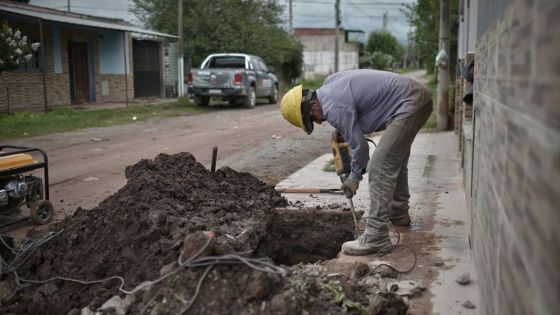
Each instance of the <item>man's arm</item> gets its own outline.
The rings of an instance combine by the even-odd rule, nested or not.
[[[336,111],[333,116],[335,116],[330,123],[341,133],[345,140],[349,145],[352,151],[351,173],[350,178],[356,181],[361,181],[363,177],[362,172],[366,167],[369,160],[369,148],[363,132],[358,123],[358,118],[354,106],[337,106]]]

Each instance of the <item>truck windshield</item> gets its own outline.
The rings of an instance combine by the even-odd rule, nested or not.
[[[207,68],[231,68],[244,69],[245,67],[245,58],[241,56],[240,57],[224,56],[222,57],[213,57],[208,63],[206,67]]]

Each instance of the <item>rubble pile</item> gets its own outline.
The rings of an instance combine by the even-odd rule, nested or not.
[[[311,314],[366,313],[373,299],[380,315],[388,302],[393,309],[406,310],[406,306],[393,307],[403,300],[395,296],[382,303],[379,288],[353,277],[330,278],[315,261],[334,258],[342,242],[352,238],[353,222],[348,212],[322,214],[318,211],[303,211],[300,216],[275,210],[288,204],[271,186],[248,173],[240,173],[226,167],[211,173],[188,152],[172,155],[160,154],[153,160],[143,160],[125,170],[127,184],[92,210],[78,209],[75,214],[52,226],[51,231],[63,231],[58,236],[38,248],[17,271],[20,278],[38,280],[59,276],[88,281],[120,276],[126,281],[123,289],[144,288],[129,296],[118,291],[120,281],[114,278],[94,285],[57,280],[43,284],[31,285],[16,292],[13,275],[5,275],[0,282],[0,314],[177,314],[186,311],[193,314],[221,314],[242,313],[281,314],[307,313]],[[282,267],[282,272],[268,272],[242,264],[221,264],[206,268],[179,268],[178,257],[187,260],[203,248],[200,258],[233,254],[242,257],[271,257],[278,264],[301,264]],[[152,285],[145,284],[166,275],[170,276]]]

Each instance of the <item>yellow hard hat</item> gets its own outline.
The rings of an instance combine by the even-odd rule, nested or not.
[[[311,120],[309,101],[312,93],[307,91],[305,98],[303,96],[304,91],[302,85],[298,85],[287,92],[282,99],[280,108],[283,118],[295,126],[303,129],[308,135],[313,131],[313,124]]]

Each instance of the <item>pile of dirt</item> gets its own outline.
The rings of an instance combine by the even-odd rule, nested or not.
[[[273,209],[287,205],[286,201],[270,186],[248,173],[240,173],[226,167],[212,173],[186,152],[174,155],[160,154],[153,160],[143,160],[126,169],[127,185],[91,210],[78,209],[74,215],[53,226],[52,231],[64,230],[61,234],[39,248],[17,271],[23,279],[45,279],[61,276],[84,280],[96,280],[118,275],[124,278],[128,290],[176,269],[178,256],[190,257],[206,244],[207,236],[201,231],[213,231],[213,242],[201,256],[235,254],[245,257],[268,256],[283,264],[308,263],[335,257],[342,242],[352,238],[353,223],[349,212],[323,213],[316,211],[278,211]],[[45,284],[26,287],[13,295],[1,295],[13,287],[12,276],[5,276],[0,283],[1,314],[84,314],[83,308],[104,313],[131,314],[177,314],[182,312],[198,292],[198,298],[188,312],[195,314],[224,314],[235,313],[290,314],[306,312],[313,314],[363,313],[377,293],[349,277],[331,279],[318,264],[285,267],[282,274],[261,271],[242,265],[217,265],[206,274],[204,268],[183,268],[166,279],[129,296],[118,292],[119,281],[109,280],[101,284],[86,285],[58,280]],[[201,276],[205,280],[201,290],[196,290]]]

